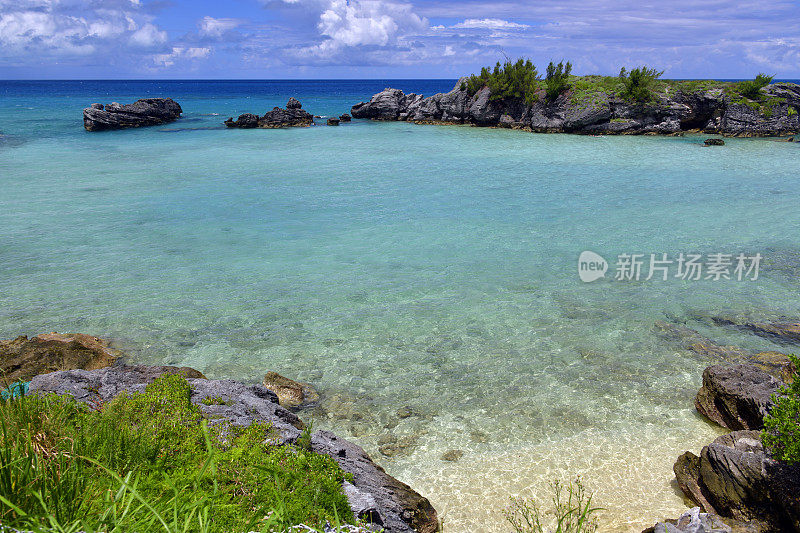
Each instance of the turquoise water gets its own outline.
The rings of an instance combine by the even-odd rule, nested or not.
[[[800,316],[800,176],[800,145],[761,139],[731,139],[721,148],[703,148],[702,137],[593,137],[532,134],[503,130],[366,122],[288,130],[227,130],[219,126],[226,116],[265,111],[295,95],[312,114],[338,114],[390,84],[428,94],[450,88],[448,81],[259,83],[96,82],[0,83],[0,338],[54,331],[78,331],[114,339],[136,362],[190,365],[210,376],[257,381],[269,369],[312,384],[323,394],[323,404],[300,415],[360,442],[385,468],[433,500],[449,531],[504,531],[502,511],[510,495],[545,495],[547,479],[582,474],[605,510],[603,530],[636,531],[685,507],[671,480],[673,461],[685,449],[697,450],[718,432],[695,415],[692,402],[707,360],[668,343],[652,332],[655,320],[676,319],[724,344],[788,351],[763,339],[705,325],[693,317],[727,312]],[[765,257],[758,281],[611,281],[617,254],[634,253],[760,253]],[[158,94],[171,96],[183,104],[184,118],[170,125],[118,132],[88,133],[82,130],[81,109],[93,101],[125,100]],[[608,278],[586,285],[577,276],[577,256],[593,249],[612,263]],[[440,455],[451,448],[465,452],[457,463],[441,461]],[[416,414],[399,419],[395,411],[409,405]]]

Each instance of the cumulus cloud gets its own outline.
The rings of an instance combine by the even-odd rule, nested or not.
[[[153,55],[153,61],[156,66],[165,67],[169,67],[175,65],[176,62],[183,60],[190,60],[203,59],[207,57],[211,54],[211,49],[207,47],[185,47],[177,46],[172,48],[171,53]]]

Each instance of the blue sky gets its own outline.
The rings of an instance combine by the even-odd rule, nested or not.
[[[523,0],[111,0],[0,0],[0,79],[47,78],[455,78],[505,57],[529,56],[540,68],[552,59],[570,59],[576,73],[616,74],[621,66],[651,65],[666,70],[665,78],[742,78],[763,71],[784,78],[800,78],[800,0],[705,0],[701,1],[597,0],[537,1]]]

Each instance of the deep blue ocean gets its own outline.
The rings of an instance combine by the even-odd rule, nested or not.
[[[0,339],[53,331],[89,333],[114,340],[134,361],[193,366],[211,377],[258,381],[269,369],[316,386],[323,395],[321,405],[300,415],[359,443],[389,471],[431,499],[450,531],[503,531],[507,496],[546,494],[548,480],[581,474],[604,509],[604,531],[637,531],[686,507],[672,483],[672,462],[687,449],[696,452],[718,432],[694,413],[693,399],[708,360],[663,340],[653,328],[657,320],[669,320],[697,330],[718,342],[758,350],[788,350],[760,338],[711,325],[709,317],[723,312],[757,317],[800,316],[800,144],[764,139],[726,139],[725,147],[705,148],[702,137],[601,137],[537,134],[497,129],[366,122],[283,130],[227,130],[221,122],[245,112],[263,113],[295,96],[313,115],[337,115],[388,86],[427,95],[450,90],[455,80],[327,81],[0,81]],[[641,279],[613,280],[620,254],[676,258],[682,253],[763,255],[758,279],[698,279],[667,278]],[[171,96],[183,106],[184,117],[172,124],[134,130],[89,133],[83,130],[82,109],[92,103],[126,102],[154,96]],[[605,278],[586,284],[578,278],[578,255],[589,249],[610,263]],[[465,452],[457,463],[441,461],[442,452],[453,449]],[[399,442],[402,454],[385,455],[378,443]],[[416,415],[398,419],[397,409],[411,406]]]

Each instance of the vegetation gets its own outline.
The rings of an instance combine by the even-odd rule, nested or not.
[[[791,464],[800,463],[800,376],[796,376],[793,383],[781,389],[780,394],[773,397],[775,404],[764,420],[764,429],[762,433],[762,442],[775,459]],[[800,358],[790,354],[790,358],[796,367],[800,369]]]
[[[592,494],[587,492],[580,479],[579,477],[565,486],[557,480],[550,484],[553,492],[552,501],[553,507],[546,512],[531,498],[511,498],[511,506],[505,510],[505,516],[516,533],[593,533],[598,529],[597,521],[593,516],[600,508],[592,507]]]
[[[769,76],[763,73],[759,73],[753,80],[742,81],[737,84],[737,88],[740,94],[752,100],[755,100],[759,98],[761,89],[770,84],[774,76]]]
[[[628,98],[641,102],[646,102],[652,99],[654,82],[662,76],[664,72],[645,66],[633,69],[629,72],[623,67],[619,73],[619,77],[622,83],[622,96]]]
[[[556,65],[551,61],[548,66],[546,71],[545,84],[546,95],[548,99],[552,101],[569,89],[570,85],[569,81],[573,65],[568,61],[565,66],[562,61]]]
[[[502,64],[498,61],[491,72],[487,67],[482,68],[480,75],[472,75],[467,82],[467,89],[470,95],[474,95],[485,86],[489,87],[491,94],[490,100],[497,100],[511,98],[523,99],[530,105],[537,101],[538,84],[540,77],[536,68],[531,61],[520,58],[515,62],[508,60]]]
[[[210,429],[199,408],[191,403],[189,385],[181,375],[160,377],[140,394],[126,394],[91,409],[67,396],[29,396],[0,402],[0,524],[31,531],[76,532],[213,532],[282,530],[297,523],[320,527],[325,523],[354,520],[340,485],[347,477],[330,457],[315,454],[305,447],[279,446],[269,425],[257,423],[247,428],[215,426]]]

